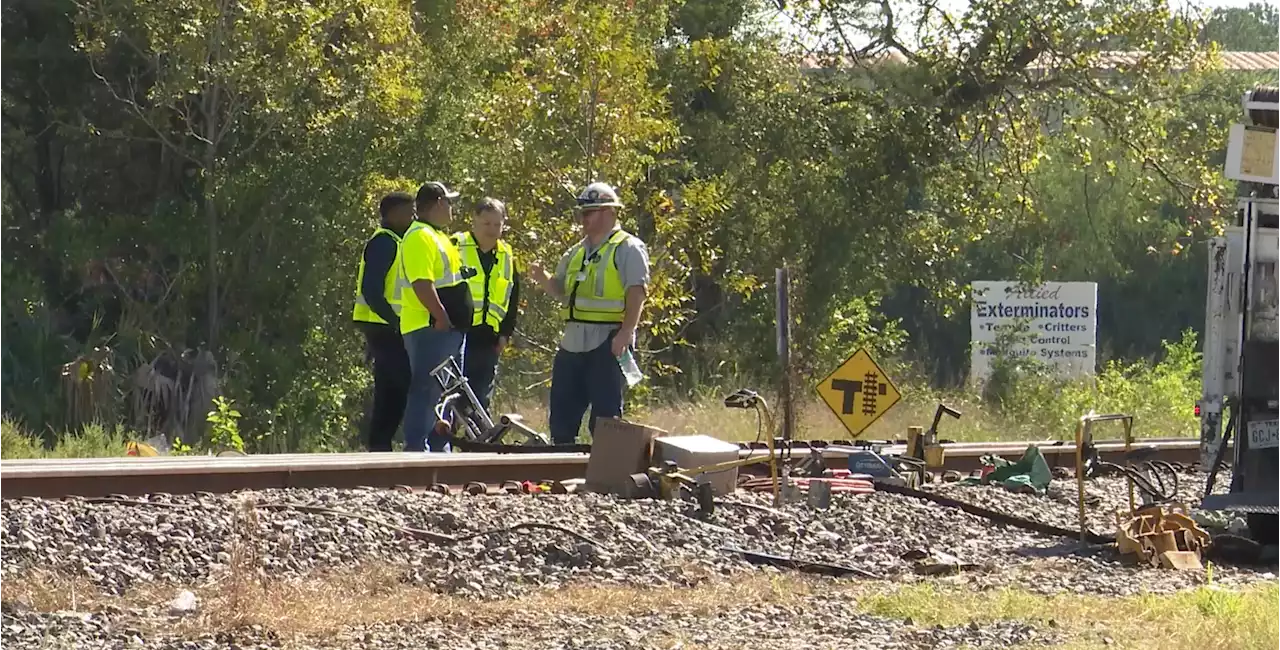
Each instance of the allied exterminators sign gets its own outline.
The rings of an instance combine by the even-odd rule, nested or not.
[[[1050,366],[1063,378],[1094,375],[1096,360],[1097,284],[1090,282],[1049,282],[1038,286],[1009,281],[974,281],[972,287],[971,340],[971,379],[981,381],[989,377],[998,339],[1002,333],[1014,334],[1007,354],[1017,357],[1031,357]]]
[[[885,413],[901,399],[900,393],[878,365],[863,348],[859,350],[815,387],[820,396],[853,436],[857,436]]]

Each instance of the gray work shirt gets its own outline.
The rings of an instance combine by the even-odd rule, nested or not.
[[[630,236],[616,246],[614,258],[624,287],[647,286],[649,279],[649,260],[646,246],[638,237]],[[610,331],[618,328],[618,324],[567,322],[559,347],[569,352],[586,352],[596,349],[608,339]],[[560,260],[556,268],[554,279],[556,286],[564,287],[572,248]],[[584,255],[588,258],[607,241],[607,236],[600,245],[593,247],[584,240],[583,244],[586,248]],[[567,304],[568,296],[564,298]]]

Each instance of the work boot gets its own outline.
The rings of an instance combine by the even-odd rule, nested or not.
[[[439,419],[435,424],[431,432],[428,437],[428,449],[433,452],[446,452],[451,451],[451,445],[449,444],[452,438],[451,423]]]

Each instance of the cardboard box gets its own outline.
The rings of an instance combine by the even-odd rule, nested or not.
[[[654,465],[659,466],[667,460],[673,461],[682,469],[689,469],[739,460],[739,446],[705,435],[690,435],[686,436],[663,436],[654,441]],[[713,494],[719,496],[730,495],[737,489],[738,467],[696,477],[700,483],[711,483]]]
[[[599,418],[596,422],[584,485],[588,491],[610,494],[624,495],[630,474],[645,472],[650,467],[654,439],[668,432],[659,429],[612,418]]]

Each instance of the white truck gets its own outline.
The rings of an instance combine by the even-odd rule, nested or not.
[[[1271,545],[1277,540],[1277,508],[1280,497],[1280,440],[1277,435],[1277,370],[1280,360],[1277,344],[1277,305],[1278,217],[1280,213],[1277,139],[1280,93],[1275,87],[1258,87],[1244,94],[1242,104],[1248,123],[1231,126],[1225,173],[1227,177],[1242,183],[1234,220],[1222,235],[1209,241],[1208,278],[1204,335],[1202,397],[1195,407],[1201,422],[1201,465],[1214,475],[1224,459],[1231,462],[1231,481],[1227,492],[1214,494],[1211,478],[1200,507],[1207,510],[1228,510],[1245,514],[1253,539]]]

